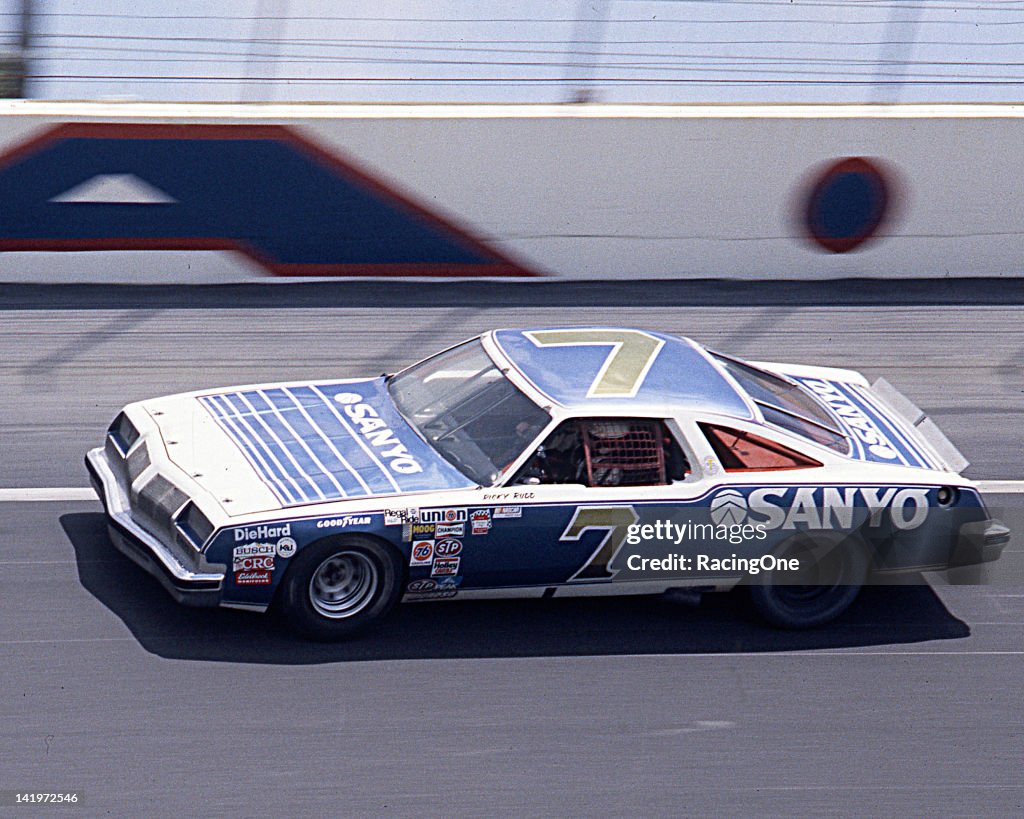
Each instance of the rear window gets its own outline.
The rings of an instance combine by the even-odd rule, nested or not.
[[[849,441],[827,410],[813,396],[797,383],[757,368],[746,363],[717,353],[711,353],[714,358],[738,383],[741,387],[759,407],[766,422],[846,455],[850,452]]]
[[[717,425],[699,424],[726,472],[767,471],[787,470],[819,467],[823,465],[816,460],[780,444],[752,434]]]

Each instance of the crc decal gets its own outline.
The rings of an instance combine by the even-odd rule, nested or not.
[[[444,576],[452,576],[457,575],[461,558],[457,557],[435,557],[431,572],[431,577]]]
[[[839,487],[768,487],[753,490],[745,497],[738,491],[731,489],[722,490],[711,500],[710,513],[714,523],[735,525],[747,522],[764,526],[768,530],[794,530],[800,527],[815,530],[850,530],[858,523],[855,513],[858,509],[867,512],[867,526],[878,528],[887,517],[898,530],[914,530],[924,523],[929,513],[928,488]]]
[[[538,347],[590,346],[610,346],[609,353],[592,382],[587,394],[588,398],[627,398],[635,396],[665,342],[641,330],[583,330],[566,329],[525,332],[525,336]]]
[[[437,541],[435,545],[435,555],[438,557],[452,557],[460,554],[464,545],[460,541],[451,539]]]
[[[0,156],[0,251],[226,250],[241,253],[277,276],[369,276],[522,277],[536,274],[390,186],[384,180],[286,126],[257,124],[75,123],[57,124]]]
[[[371,524],[371,516],[361,516],[347,515],[340,518],[321,520],[316,523],[316,528],[346,528],[352,526],[366,526]]]
[[[590,506],[577,508],[567,527],[560,537],[560,541],[578,541],[589,530],[601,530],[605,533],[596,548],[580,569],[569,578],[568,582],[577,581],[611,579],[619,571],[608,568],[625,542],[629,528],[639,520],[633,506]]]
[[[365,403],[363,395],[350,392],[340,392],[334,395],[334,400],[341,405],[344,413],[358,428],[363,438],[383,456],[392,472],[403,474],[413,474],[422,472],[423,467],[408,451],[405,445],[398,440],[394,433],[379,416],[377,412],[370,404]]]

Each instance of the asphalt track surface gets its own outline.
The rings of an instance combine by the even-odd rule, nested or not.
[[[1024,696],[1024,589],[997,563],[987,585],[917,585],[866,589],[854,607],[833,627],[809,633],[778,633],[761,625],[729,594],[706,599],[697,610],[643,598],[406,605],[384,631],[353,644],[324,646],[296,642],[271,619],[239,612],[183,610],[108,544],[98,502],[0,502],[0,789],[84,790],[84,815],[395,815],[960,814],[1019,815],[1024,809]],[[86,486],[82,457],[124,402],[209,385],[379,374],[489,327],[598,323],[637,325],[689,335],[717,348],[756,359],[831,364],[883,375],[929,413],[973,462],[968,474],[979,479],[1024,480],[1021,437],[1024,418],[1024,298],[1015,283],[941,282],[902,289],[888,281],[883,289],[857,284],[728,290],[732,285],[666,286],[653,298],[637,285],[576,290],[573,301],[551,289],[406,285],[233,288],[0,288],[0,488]],[[996,497],[1013,523],[1024,495]],[[1006,565],[1022,561],[1017,543]]]

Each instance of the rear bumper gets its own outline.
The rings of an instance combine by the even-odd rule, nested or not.
[[[950,561],[950,568],[954,568],[981,564],[997,560],[1011,540],[1011,532],[1002,522],[993,519],[965,524],[961,527],[956,547]]]
[[[221,603],[225,573],[208,564],[195,567],[186,566],[174,551],[136,523],[130,515],[130,500],[118,482],[108,463],[103,449],[97,448],[86,454],[85,462],[92,484],[103,503],[108,520],[108,528],[113,546],[159,581],[172,598],[181,604],[197,607],[215,607]],[[202,556],[197,554],[197,562],[204,564]]]

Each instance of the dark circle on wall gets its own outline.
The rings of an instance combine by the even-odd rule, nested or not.
[[[807,202],[805,215],[806,227],[811,238],[821,246],[834,253],[843,253],[855,249],[875,234],[885,219],[891,200],[890,187],[880,169],[866,159],[854,157],[841,160],[826,168],[812,185]]]

